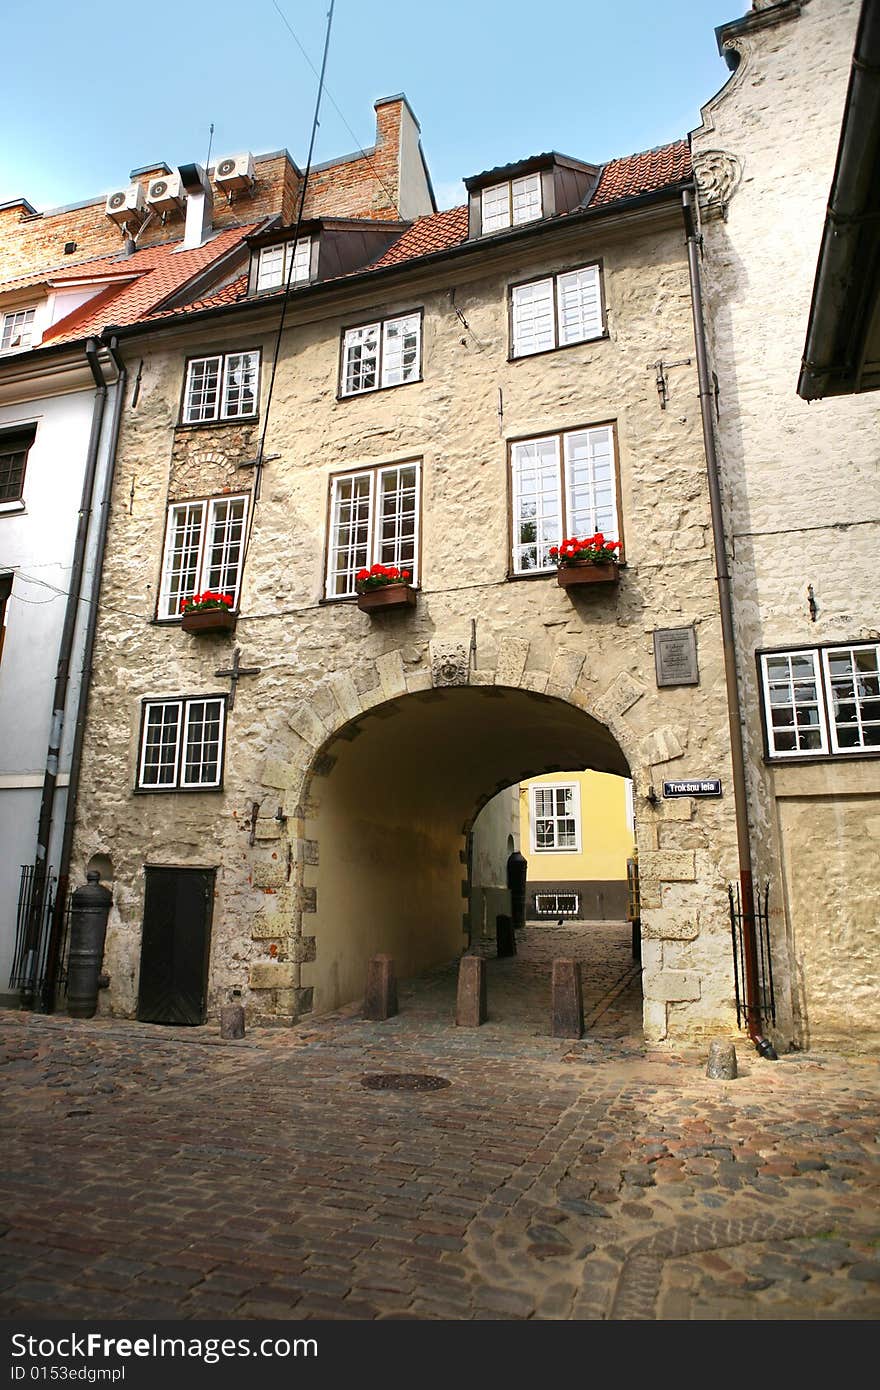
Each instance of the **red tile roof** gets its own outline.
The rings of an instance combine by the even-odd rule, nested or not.
[[[370,269],[378,269],[451,248],[466,240],[468,232],[468,207],[464,205],[417,219],[409,229],[403,233],[399,240],[371,265]]]
[[[618,200],[652,192],[689,179],[693,174],[688,140],[680,140],[655,149],[611,161],[604,166],[595,192],[589,203],[589,207],[604,206]]]

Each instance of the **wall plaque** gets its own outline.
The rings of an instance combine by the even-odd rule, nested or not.
[[[699,684],[695,629],[691,627],[655,630],[653,634],[657,687],[693,685]]]
[[[663,798],[688,797],[720,797],[722,793],[722,784],[720,778],[695,778],[663,782]]]

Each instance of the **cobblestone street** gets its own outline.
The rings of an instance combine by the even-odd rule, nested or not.
[[[640,1035],[639,976],[630,956],[628,927],[532,928],[520,934],[516,959],[488,961],[490,1022],[477,1031],[453,1027],[455,972],[451,967],[401,985],[401,1013],[385,1024],[366,1023],[355,1008],[287,1030],[251,1030],[242,1042],[221,1042],[216,1024],[190,1029],[0,1013],[0,1061],[7,1132],[0,1212],[4,1317],[548,1319],[869,1319],[880,1315],[876,1060],[810,1052],[763,1063],[739,1038],[740,1078],[728,1083],[705,1078],[706,1049],[674,1052],[646,1046]],[[574,1043],[548,1037],[550,959],[576,952],[582,959],[588,1036]],[[434,1091],[369,1090],[364,1075],[391,1072],[439,1076],[450,1084]]]

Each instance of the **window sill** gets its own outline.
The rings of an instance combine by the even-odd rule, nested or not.
[[[318,601],[319,606],[331,606],[340,604],[357,603],[358,593],[347,595],[322,596]],[[411,582],[410,587],[417,593],[421,592],[420,584],[412,584]]]
[[[212,420],[188,422],[182,421],[178,422],[175,427],[175,432],[190,431],[198,431],[206,429],[213,429],[238,425],[252,425],[258,423],[259,415],[252,416],[239,416]]]
[[[199,787],[178,787],[133,787],[133,795],[140,796],[150,796],[163,794],[178,795],[186,795],[191,794],[202,795],[213,792],[221,792],[225,789],[221,786]]]
[[[873,749],[862,749],[849,752],[839,752],[813,753],[789,756],[765,753],[763,759],[766,766],[773,768],[801,766],[806,765],[847,763],[869,761],[880,759],[880,747]]]
[[[347,393],[338,392],[336,398],[337,402],[345,402],[375,395],[382,392],[422,383],[424,379],[421,374],[417,377],[411,378],[406,381],[388,384],[367,389],[363,391]]]
[[[506,582],[516,582],[524,580],[544,579],[556,577],[557,572],[557,567],[555,566],[551,569],[546,569],[517,572],[513,572],[509,571],[505,577]],[[625,560],[618,561],[618,569],[621,571],[627,570],[628,566]]]
[[[0,502],[0,515],[18,515],[24,513],[26,509],[24,499],[19,500]]]
[[[507,361],[512,364],[531,360],[556,353],[568,351],[575,348],[582,348],[593,343],[610,342],[610,336],[607,329],[601,333],[573,342],[559,345],[531,353],[525,353],[517,354],[509,353]]]

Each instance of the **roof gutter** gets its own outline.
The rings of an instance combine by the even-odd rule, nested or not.
[[[811,400],[859,387],[865,339],[880,285],[880,239],[877,232],[880,201],[880,7],[865,0],[858,26],[836,162],[817,265],[807,333],[797,392],[802,399]]]
[[[92,587],[88,611],[66,804],[65,820],[60,855],[56,896],[48,943],[40,1012],[49,1013],[54,1011],[57,980],[69,883],[71,856],[81,772],[85,729],[90,699],[92,670],[107,535],[111,504],[122,409],[128,372],[118,353],[117,341],[115,337],[104,343],[117,373],[109,435],[106,467],[97,525]]]
[[[713,393],[708,364],[699,259],[700,244],[695,221],[695,200],[693,191],[685,190],[682,195],[687,249],[702,425],[706,459],[721,624],[732,764],[740,884],[742,901],[746,995],[746,1013],[748,1033],[760,1055],[774,1061],[777,1056],[772,1044],[761,1032],[761,1023],[750,832],[742,730],[742,714],[736,663],[731,583],[728,567],[718,463],[712,418]]]

